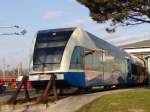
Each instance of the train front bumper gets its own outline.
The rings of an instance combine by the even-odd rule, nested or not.
[[[40,75],[29,75],[29,80],[27,81],[46,81],[50,80],[51,76],[52,75],[44,75],[38,74]],[[56,80],[64,80],[64,74],[55,74],[56,78]],[[24,76],[18,76],[17,79],[17,81],[21,81],[23,77]]]
[[[84,72],[62,72],[60,73],[53,73],[56,77],[56,83],[59,83],[61,85],[66,85],[76,87],[85,87],[85,77]],[[33,85],[33,82],[36,86],[38,82],[40,84],[43,82],[48,82],[50,80],[51,76],[52,73],[46,74],[38,73],[40,74],[33,74],[31,75],[30,73],[29,78],[28,82],[29,80]],[[19,82],[21,81],[23,76],[19,76],[17,79],[18,83]]]

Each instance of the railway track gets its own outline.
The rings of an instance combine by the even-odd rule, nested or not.
[[[36,106],[38,108],[40,108],[40,110],[43,110],[49,107],[49,105],[50,105],[56,102],[57,101],[62,99],[68,97],[72,95],[77,95],[77,93],[75,92],[69,92],[61,94],[59,94],[59,97],[58,95],[57,100],[54,97],[52,93],[48,95],[47,102],[45,103],[40,103],[38,102],[38,98],[41,96],[42,92],[39,92],[39,94],[35,94],[37,93],[33,91],[35,90],[32,90],[32,95],[30,95],[30,101],[26,101],[25,96],[24,98],[24,93],[22,90],[19,94],[16,100],[16,102],[14,105],[13,103],[9,103],[6,101],[1,102],[0,105],[0,112],[13,112],[11,111],[15,112],[15,110],[25,109],[23,110],[25,110],[29,108],[35,108],[36,110]],[[2,100],[6,99],[6,100],[10,99],[10,98],[12,94],[10,92],[9,95],[7,95],[9,94],[2,96],[6,98],[3,99]],[[21,112],[25,112],[23,111],[18,111]]]
[[[122,87],[113,87],[107,88],[101,87],[97,87],[87,90],[81,90],[73,88],[71,89],[67,88],[69,89],[64,89],[64,93],[60,93],[58,90],[57,93],[59,93],[58,96],[57,100],[58,100],[71,96],[73,96],[85,94],[90,94],[98,92],[103,92],[108,91],[122,89],[139,88],[148,87],[146,86],[133,86],[129,87],[126,86]],[[40,94],[43,94],[42,90],[41,93],[40,91],[38,95],[35,91],[35,89],[34,91],[33,89],[29,91],[30,95],[30,101],[26,101],[25,97],[24,96],[25,92],[24,94],[24,91],[21,91],[18,96],[16,100],[17,100],[17,104],[22,104],[26,102],[30,102],[33,103],[33,102],[37,104],[36,100],[42,95]],[[49,93],[48,96],[48,102],[54,102],[56,101],[52,93]],[[12,91],[7,94],[1,96],[3,97],[8,97],[5,99],[9,99],[13,93],[13,91]],[[7,102],[1,102],[0,100],[0,103],[7,104]]]

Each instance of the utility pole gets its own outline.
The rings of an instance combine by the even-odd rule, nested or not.
[[[22,62],[20,62],[17,69],[18,69],[17,72],[17,76],[21,75],[22,73]]]
[[[5,60],[4,56],[2,60],[3,66],[3,79],[5,82],[5,75],[6,77],[5,70],[5,66],[6,63]]]
[[[20,74],[22,75],[23,72],[22,67],[22,62],[20,62]]]

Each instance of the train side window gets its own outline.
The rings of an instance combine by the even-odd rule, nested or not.
[[[85,65],[85,69],[92,69],[93,67],[92,68],[93,64],[93,55],[94,51],[87,49],[85,49],[84,52],[84,59]]]
[[[102,51],[96,51],[88,49],[85,49],[84,52],[84,58],[85,66],[85,70],[92,70],[97,71],[101,71],[102,65]]]
[[[113,64],[114,58],[115,57],[110,54],[105,50],[103,54],[103,58],[104,68],[104,74],[108,75],[112,74]]]
[[[72,55],[70,63],[70,69],[83,69],[84,65],[83,62],[83,58],[84,48],[78,46],[76,47],[75,47],[73,52]]]

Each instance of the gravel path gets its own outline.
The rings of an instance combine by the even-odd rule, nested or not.
[[[47,111],[44,112],[74,112],[78,110],[80,108],[86,104],[90,103],[92,101],[97,98],[107,94],[122,92],[128,91],[132,89],[124,89],[122,90],[116,90],[101,92],[90,94],[85,94],[77,96],[71,96],[57,102],[56,103],[56,104],[49,105],[51,106],[45,110]]]

